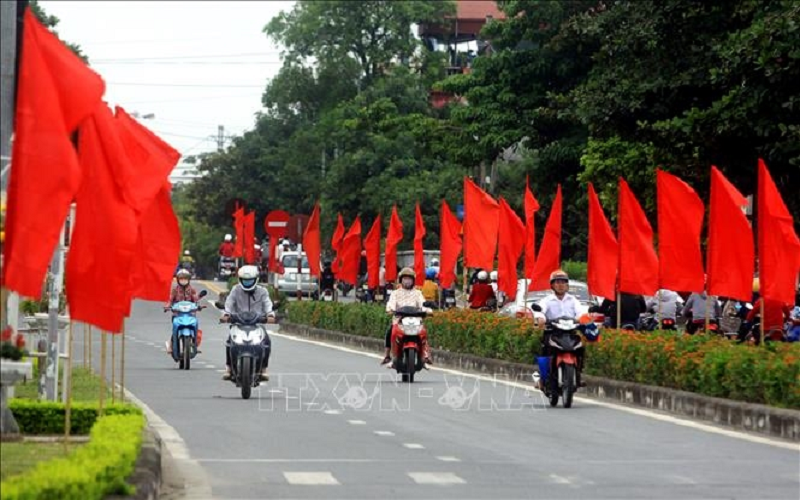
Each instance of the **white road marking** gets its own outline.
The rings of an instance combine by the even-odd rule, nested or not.
[[[330,409],[331,410],[326,410],[325,409],[324,414],[331,415],[338,415],[342,413],[340,410]]]
[[[298,485],[338,485],[340,484],[333,476],[330,472],[284,472],[283,475],[289,484]]]
[[[436,458],[441,461],[448,462],[458,462],[462,461],[459,458],[451,456],[437,456]]]
[[[558,484],[563,484],[570,485],[572,484],[571,480],[565,477],[555,474],[550,474],[549,476],[552,481]]]
[[[349,423],[352,425],[366,425],[366,421],[362,420],[348,420],[348,424]]]
[[[673,480],[675,483],[683,485],[697,485],[698,482],[691,478],[685,476],[677,475],[669,475],[669,479]]]
[[[206,367],[210,369],[214,369],[216,368],[215,365],[210,364],[206,364]]]
[[[711,425],[674,416],[657,413],[649,410],[630,407],[611,402],[596,400],[578,396],[574,396],[574,400],[579,402],[603,407],[653,419],[714,434],[722,435],[733,438],[795,451],[800,451],[800,444],[782,441],[766,437],[753,435],[733,430],[716,427]],[[535,390],[533,384],[527,384],[441,367],[430,367],[430,371],[438,371],[451,374],[528,390]],[[306,343],[377,359],[383,359],[381,355],[357,350],[320,341],[306,339],[283,333],[273,332],[272,335],[298,342]]]
[[[375,434],[381,436],[395,436],[395,433],[391,431],[387,431],[378,430],[374,431]]]
[[[402,445],[406,448],[411,449],[424,449],[424,447],[422,444],[414,443],[405,443]]]
[[[461,478],[454,473],[446,472],[409,472],[408,476],[418,484],[433,485],[442,485],[463,484],[467,483]]]
[[[351,459],[345,458],[343,459],[329,458],[297,459],[298,458],[276,458],[272,459],[266,458],[258,459],[260,458],[242,459],[235,458],[229,459],[222,459],[208,458],[206,459],[198,459],[197,462],[208,463],[361,463],[386,462],[389,460],[363,459]]]

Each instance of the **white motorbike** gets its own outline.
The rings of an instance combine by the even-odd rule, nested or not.
[[[243,399],[250,399],[252,388],[260,386],[260,374],[268,358],[268,347],[263,344],[267,336],[267,331],[263,324],[263,319],[253,312],[246,311],[241,313],[230,315],[230,344],[231,380],[236,386],[241,388],[241,395]]]

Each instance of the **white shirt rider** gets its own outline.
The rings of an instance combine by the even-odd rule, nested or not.
[[[554,293],[542,299],[539,304],[542,309],[542,312],[545,316],[547,321],[551,321],[563,317],[567,317],[577,319],[578,315],[577,311],[578,301],[572,294],[566,293],[560,298]]]

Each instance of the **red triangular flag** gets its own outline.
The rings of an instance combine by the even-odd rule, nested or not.
[[[529,280],[533,280],[533,272],[535,264],[535,213],[539,210],[540,206],[530,189],[527,176],[526,177],[526,187],[524,200],[525,220],[525,257],[524,270],[525,278]]]
[[[339,278],[340,270],[340,254],[341,246],[345,233],[345,227],[342,214],[338,212],[337,221],[337,226],[334,232],[331,242],[332,249],[335,253],[335,257],[332,266],[332,271],[337,278]]]
[[[746,301],[752,300],[752,286],[754,271],[754,246],[751,226],[744,212],[748,201],[722,174],[716,167],[712,166],[708,246],[707,253],[707,288],[711,295],[728,297]]]
[[[657,197],[659,244],[659,282],[661,288],[685,292],[702,292],[704,288],[704,273],[701,249],[701,234],[705,210],[702,200],[690,186],[677,177],[658,169],[657,174]]]
[[[379,287],[380,259],[381,220],[380,214],[375,220],[370,230],[364,240],[364,248],[366,252],[368,283],[369,288],[373,289]]]
[[[395,205],[393,206],[388,231],[386,238],[385,263],[385,279],[388,283],[396,281],[398,272],[397,265],[397,246],[402,241],[403,235],[403,225],[400,219]]]
[[[71,204],[80,186],[81,172],[70,135],[84,119],[93,113],[100,104],[105,86],[103,80],[39,22],[28,7],[25,12],[20,61],[11,170],[8,191],[8,203],[2,284],[28,298],[40,295],[50,261],[58,241]]]
[[[254,232],[255,228],[255,212],[253,211],[245,215],[243,221],[243,233],[244,261],[248,264],[253,264],[255,261],[255,250],[254,252],[255,238]]]
[[[774,300],[786,305],[794,305],[797,280],[800,269],[800,241],[794,230],[794,222],[763,160],[759,158],[758,177],[758,233],[759,277],[760,293],[765,301]]]
[[[499,204],[468,178],[464,177],[464,196],[465,214],[463,227],[464,233],[464,257],[465,265],[469,267],[491,270],[494,266],[494,259],[497,241],[499,218]]]
[[[415,226],[414,249],[414,268],[416,276],[416,285],[420,286],[424,285],[426,268],[425,264],[423,243],[426,230],[420,209],[419,203],[417,202],[415,210]]]
[[[500,210],[499,225],[498,268],[498,289],[504,292],[509,297],[515,297],[517,290],[517,263],[526,243],[526,235],[525,226],[505,200],[501,197],[499,201]]]
[[[594,295],[615,300],[616,294],[615,290],[616,286],[619,258],[618,254],[619,249],[616,237],[604,213],[592,183],[589,183],[588,191],[589,205],[589,229],[587,275],[587,283],[590,293]]]
[[[234,220],[234,227],[236,234],[234,244],[234,257],[240,258],[244,256],[244,234],[245,230],[244,226],[245,222],[245,214],[244,207],[238,207],[234,212],[233,216]]]
[[[347,233],[344,237],[341,244],[339,277],[341,280],[354,286],[357,284],[360,261],[361,243],[361,225],[360,218],[358,215]]]
[[[545,227],[545,232],[540,250],[535,263],[533,277],[529,289],[530,291],[545,290],[550,288],[549,277],[552,272],[560,268],[561,234],[562,204],[563,204],[561,187],[559,183],[549,218]]]
[[[446,289],[450,288],[455,280],[455,270],[459,254],[462,248],[461,233],[461,224],[452,212],[446,202],[442,200],[441,211],[441,220],[440,225],[441,229],[440,242],[440,262],[439,279],[442,289]]]
[[[619,221],[618,225],[619,237],[619,291],[625,293],[647,295],[654,295],[658,288],[658,276],[659,270],[658,259],[653,246],[653,230],[645,214],[625,180],[620,177],[619,182]]]
[[[302,242],[303,248],[306,253],[309,263],[311,275],[321,277],[321,271],[320,267],[321,257],[321,244],[320,239],[321,235],[320,226],[320,210],[319,203],[316,203],[310,217],[303,236]]]

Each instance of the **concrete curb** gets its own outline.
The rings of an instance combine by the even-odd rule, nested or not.
[[[158,500],[162,481],[162,441],[148,423],[143,430],[142,443],[133,473],[128,479],[128,483],[136,488],[134,495],[124,496],[114,495],[106,497],[106,500]]]
[[[800,443],[800,411],[748,403],[713,397],[673,389],[584,375],[587,387],[581,390],[586,395],[599,399],[611,400],[623,404],[657,410],[679,416],[712,423],[720,426]],[[486,358],[437,349],[432,349],[436,365],[529,383],[535,366]],[[304,337],[318,339],[381,353],[385,345],[383,339],[355,335],[315,328],[283,321],[280,331]]]

